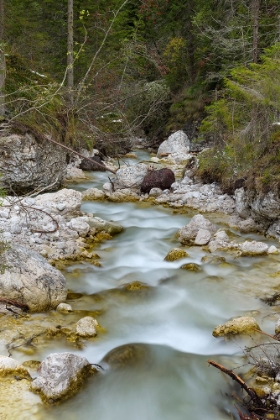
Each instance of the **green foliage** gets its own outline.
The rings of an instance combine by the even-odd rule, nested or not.
[[[145,133],[152,137],[161,133],[166,120],[169,106],[170,96],[170,91],[167,85],[163,82],[154,81],[154,82],[139,83],[135,88],[134,92],[130,92],[130,95],[127,99],[125,111],[129,124],[135,127],[143,129]]]
[[[247,186],[259,190],[264,191],[270,188],[276,191],[280,188],[279,130],[278,125],[272,124],[279,119],[280,103],[280,44],[275,44],[272,48],[268,49],[262,59],[262,64],[253,64],[248,67],[238,67],[231,71],[231,78],[226,79],[221,98],[207,108],[208,114],[201,127],[201,132],[215,141],[217,149],[204,157],[199,172],[202,177],[209,176],[219,181],[227,188],[240,176],[248,179]]]

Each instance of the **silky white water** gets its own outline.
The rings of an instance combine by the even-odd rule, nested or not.
[[[247,258],[236,258],[226,254],[226,262],[219,264],[202,263],[201,258],[209,254],[200,247],[186,249],[190,257],[174,262],[167,262],[163,259],[172,248],[180,246],[175,233],[190,220],[192,214],[174,214],[172,210],[143,204],[98,202],[85,202],[81,209],[107,220],[112,220],[119,223],[125,228],[124,232],[105,242],[96,249],[101,258],[102,268],[85,263],[77,264],[68,268],[65,273],[69,289],[81,295],[69,302],[75,310],[80,310],[84,317],[90,311],[96,311],[98,321],[105,331],[95,339],[87,342],[82,350],[72,349],[68,343],[57,343],[57,349],[45,347],[39,351],[41,360],[53,351],[70,351],[84,356],[92,363],[100,364],[104,369],[87,382],[83,390],[77,395],[59,406],[44,408],[43,419],[94,420],[222,420],[238,418],[234,404],[230,396],[232,384],[229,379],[207,364],[208,358],[220,362],[230,369],[244,363],[241,342],[213,338],[212,332],[215,327],[233,317],[247,314],[255,316],[265,330],[271,332],[276,318],[269,316],[269,309],[257,296],[265,285],[269,286],[268,275],[279,267],[279,257]],[[105,173],[90,173],[91,181],[79,184],[75,187],[81,190],[104,183],[107,177]],[[124,286],[135,281],[143,283],[149,287],[130,291]],[[202,271],[194,272],[179,268],[186,263],[197,263]],[[122,356],[126,352],[130,355],[128,359]],[[111,356],[105,356],[115,349]],[[120,363],[123,357],[126,363]],[[257,237],[248,235],[252,239]]]

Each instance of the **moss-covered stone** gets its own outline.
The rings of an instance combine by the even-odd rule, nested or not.
[[[250,334],[255,333],[260,330],[260,328],[256,321],[253,317],[244,316],[244,317],[235,318],[229,321],[224,324],[217,326],[212,333],[214,337],[231,336],[231,335],[242,334],[246,334],[246,335]]]
[[[198,264],[192,263],[187,263],[189,264],[185,264],[180,267],[182,269],[194,272],[198,272],[202,271],[202,269]]]
[[[168,253],[164,259],[166,261],[172,262],[173,261],[177,261],[177,260],[185,258],[189,256],[189,254],[184,250],[180,248],[175,248],[168,252]]]
[[[122,285],[121,288],[122,289],[128,291],[135,291],[148,290],[149,288],[149,286],[144,283],[137,281],[135,281],[130,283]]]
[[[147,361],[150,357],[149,353],[149,348],[144,344],[129,344],[118,347],[109,352],[104,358],[103,361],[107,363],[114,368],[124,368],[129,367],[136,366],[143,363],[147,363]]]

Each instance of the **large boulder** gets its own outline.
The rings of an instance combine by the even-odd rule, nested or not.
[[[161,168],[163,169],[156,170],[152,169],[148,170],[148,171],[141,184],[141,192],[145,193],[149,193],[151,189],[156,188],[160,188],[161,190],[170,189],[171,185],[175,182],[175,176],[172,170],[167,168]]]
[[[116,173],[115,179],[114,182],[114,187],[115,189],[119,189],[132,188],[139,189],[144,178],[148,170],[148,166],[142,163],[139,163],[134,165],[124,167],[119,169]]]
[[[37,312],[56,308],[58,304],[66,300],[67,293],[66,282],[65,278],[58,270],[53,267],[39,254],[21,245],[12,246],[4,253],[5,269],[4,274],[0,274],[0,297],[27,307],[30,311]]]
[[[7,137],[0,138],[0,160],[1,186],[8,191],[19,194],[27,193],[34,190],[57,190],[61,185],[66,170],[67,162],[65,151],[61,148],[46,140],[38,140],[30,134],[26,133],[25,135],[18,135],[14,134]]]
[[[50,354],[41,364],[39,368],[39,376],[31,383],[31,390],[40,394],[44,401],[55,401],[68,398],[77,392],[86,378],[91,372],[91,366],[87,359],[81,356],[80,356],[66,352],[59,354]]]
[[[179,130],[168,137],[168,139],[163,142],[159,147],[157,154],[157,158],[161,158],[165,156],[176,154],[178,153],[182,155],[186,155],[189,153],[190,149],[190,141],[187,135],[181,130]]]

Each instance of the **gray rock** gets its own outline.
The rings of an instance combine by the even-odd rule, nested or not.
[[[90,228],[89,224],[85,221],[83,217],[79,217],[71,220],[69,226],[70,224],[71,229],[75,230],[79,235],[79,236],[84,237],[87,235],[90,229]]]
[[[77,322],[76,327],[76,332],[79,336],[84,337],[93,337],[97,335],[96,327],[98,326],[98,322],[93,318],[89,316],[85,316],[87,317],[82,318]]]
[[[19,194],[29,192],[37,189],[39,190],[43,188],[50,190],[55,190],[59,188],[62,182],[66,168],[66,152],[61,148],[42,138],[39,143],[31,134],[19,135],[14,134],[0,139],[0,159],[1,185],[9,192],[10,190]]]
[[[0,275],[0,293],[1,297],[13,300],[27,306],[32,311],[43,311],[56,308],[59,303],[65,300],[67,295],[66,282],[64,277],[58,270],[53,267],[39,254],[18,244],[16,247],[12,246],[4,253],[6,269],[4,273]]]
[[[167,155],[179,153],[180,154],[188,154],[190,149],[190,141],[187,135],[181,130],[176,132],[169,136],[167,140],[166,140],[160,145],[157,153],[157,157],[160,158]]]
[[[32,391],[40,393],[44,399],[58,400],[67,398],[77,392],[90,370],[90,364],[86,358],[66,352],[67,353],[55,354],[50,354],[41,364],[39,370],[39,376],[32,382],[31,387]]]
[[[116,175],[114,181],[114,185],[115,189],[132,188],[139,189],[144,178],[147,173],[148,169],[147,165],[146,165],[142,163],[137,164],[120,168],[116,173]]]
[[[198,214],[193,217],[190,222],[179,231],[179,241],[184,244],[187,243],[193,243],[200,229],[204,229],[208,231],[213,235],[216,231],[217,230],[215,226],[208,220],[202,215]]]
[[[61,313],[69,313],[73,311],[71,305],[65,303],[61,303],[57,306],[56,311],[57,311]]]
[[[242,253],[242,255],[247,256],[245,255],[252,256],[256,256],[260,255],[267,254],[269,248],[267,244],[261,242],[253,241],[246,241],[240,245],[240,249]]]
[[[195,245],[206,245],[210,240],[212,236],[211,232],[205,229],[199,229],[198,231],[195,239],[194,242]]]

